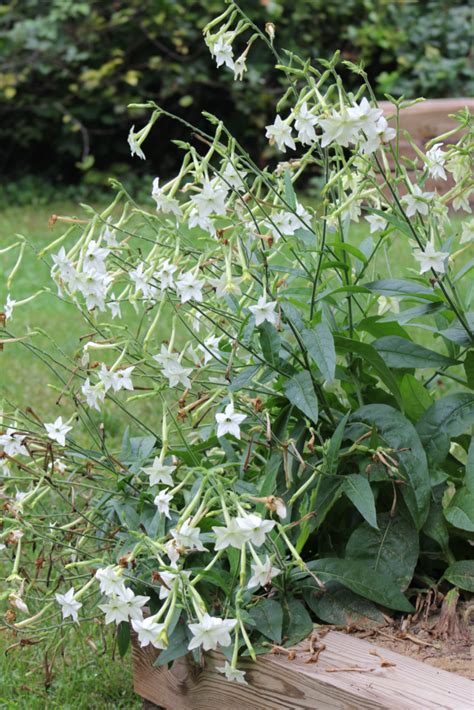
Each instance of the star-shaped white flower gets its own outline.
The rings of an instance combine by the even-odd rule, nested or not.
[[[176,468],[177,467],[163,464],[159,457],[155,456],[155,457],[151,466],[143,467],[140,469],[149,476],[150,482],[150,486],[161,484],[168,485],[173,485],[173,480],[171,475]]]
[[[272,579],[281,573],[280,569],[272,566],[272,563],[267,554],[264,563],[260,559],[259,563],[251,564],[252,575],[248,583],[248,588],[259,587],[266,587],[270,584]]]
[[[76,622],[78,622],[78,610],[82,607],[82,603],[78,602],[74,597],[75,591],[72,586],[65,594],[55,594],[56,601],[61,605],[61,608],[63,619],[70,617]]]
[[[124,589],[123,577],[121,573],[121,568],[117,568],[113,566],[109,566],[105,568],[101,568],[96,571],[95,576],[99,583],[101,593],[108,596],[113,595],[118,595],[122,593]]]
[[[138,635],[138,639],[141,647],[144,647],[150,644],[158,649],[165,649],[167,645],[167,642],[165,630],[165,624],[156,622],[153,616],[143,619],[132,620],[132,626],[134,630]]]
[[[415,185],[413,188],[413,192],[406,195],[400,201],[405,205],[407,217],[415,216],[416,214],[427,215],[429,211],[429,204],[435,195],[435,192],[423,192],[419,186]]]
[[[277,522],[262,519],[260,515],[254,513],[243,516],[238,516],[236,520],[242,531],[246,532],[253,545],[259,548],[265,541],[266,536],[274,527]]]
[[[415,249],[413,255],[420,265],[420,274],[422,274],[432,269],[433,269],[443,275],[446,271],[446,266],[449,255],[449,252],[436,251],[432,243],[428,242],[425,247],[424,251],[420,249]]]
[[[221,437],[230,434],[239,439],[241,438],[240,425],[247,417],[244,415],[234,411],[234,405],[231,401],[226,407],[223,413],[218,413],[214,416],[218,425],[217,432],[217,437]]]
[[[195,550],[202,551],[206,551],[206,549],[203,545],[200,539],[200,529],[191,525],[191,519],[189,518],[184,521],[179,529],[176,528],[171,530],[171,534],[175,541],[178,547],[183,548],[190,551]]]
[[[172,494],[168,493],[168,489],[164,489],[160,491],[154,499],[154,503],[157,508],[158,512],[165,515],[168,518],[170,518],[169,505],[173,498]]]
[[[226,527],[218,526],[214,526],[212,529],[216,536],[215,549],[216,551],[224,549],[228,547],[233,547],[240,550],[243,544],[248,541],[248,534],[238,523],[237,519],[231,518]]]
[[[140,143],[137,139],[137,134],[134,133],[135,126],[133,125],[130,130],[128,137],[128,143],[130,148],[131,156],[137,155],[140,158],[144,160],[147,159],[141,148]]]
[[[218,667],[217,670],[225,676],[227,680],[242,684],[248,684],[245,678],[245,671],[241,671],[234,667],[226,661],[223,667]]]
[[[181,300],[181,303],[185,303],[191,300],[194,300],[201,303],[203,299],[202,289],[203,290],[205,283],[203,279],[198,279],[192,271],[189,271],[180,275],[176,282],[176,291]]]
[[[365,217],[370,226],[370,233],[376,233],[385,229],[387,225],[387,221],[381,216],[376,214],[371,214]]]
[[[278,318],[278,313],[276,312],[277,302],[273,301],[267,302],[265,295],[259,297],[256,305],[248,307],[249,309],[255,317],[255,323],[257,327],[266,321],[273,325],[276,325]]]
[[[266,137],[269,139],[270,143],[276,143],[279,150],[286,153],[286,146],[294,150],[296,146],[291,134],[291,126],[284,122],[279,115],[277,115],[274,124],[266,125]]]
[[[189,624],[189,628],[194,637],[190,642],[188,646],[189,651],[202,645],[204,651],[216,649],[218,645],[225,647],[231,645],[231,640],[230,633],[237,623],[236,619],[224,619],[217,617],[212,617],[206,612],[198,623]]]
[[[58,443],[62,446],[65,446],[65,438],[68,432],[72,430],[72,427],[63,422],[62,417],[58,416],[54,423],[45,423],[44,426],[47,432],[49,438]]]

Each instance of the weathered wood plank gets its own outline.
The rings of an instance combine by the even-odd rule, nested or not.
[[[238,666],[247,672],[248,685],[230,683],[215,669],[223,665],[223,657],[217,653],[206,654],[204,668],[198,668],[189,658],[176,660],[170,668],[154,668],[153,664],[158,652],[150,647],[143,649],[133,646],[134,686],[137,693],[167,710],[353,710],[374,710],[383,708],[389,710],[471,710],[474,706],[474,683],[460,676],[430,666],[348,635],[331,631],[324,639],[325,647],[316,664],[308,663],[307,642],[297,647],[296,659],[289,661],[285,656],[270,654],[259,657],[257,663],[244,661]],[[395,666],[381,668],[379,657],[372,654],[374,650]],[[363,672],[344,670],[353,667],[367,669]],[[327,672],[336,668],[339,672]]]
[[[425,144],[432,139],[455,128],[458,124],[449,116],[456,113],[466,106],[474,114],[474,98],[464,98],[431,99],[402,110],[400,114],[400,128],[409,132],[414,142],[421,150],[425,152]],[[429,178],[425,181],[424,190],[429,191],[437,190],[441,195],[453,187],[454,183],[452,176],[448,173],[446,181]],[[401,135],[400,140],[400,154],[412,160],[416,157],[416,152],[407,140]],[[379,104],[387,118],[395,113],[394,105],[389,102],[384,101]],[[458,133],[446,139],[445,143],[456,142],[462,134]],[[409,177],[413,183],[417,182],[413,173],[409,172]],[[389,125],[395,127],[396,123],[395,118],[389,119]]]

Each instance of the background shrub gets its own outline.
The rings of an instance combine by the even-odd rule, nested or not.
[[[21,0],[0,5],[0,173],[12,181],[28,172],[57,183],[84,183],[96,189],[109,174],[126,175],[130,160],[126,138],[131,123],[140,124],[141,116],[131,114],[126,105],[144,97],[158,101],[161,105],[199,125],[202,106],[222,117],[233,131],[237,129],[249,146],[265,151],[262,128],[271,118],[276,95],[281,91],[276,79],[265,80],[270,68],[270,55],[258,44],[252,48],[249,72],[243,82],[234,82],[230,72],[218,81],[216,68],[202,40],[201,28],[225,7],[223,0],[112,0],[106,3],[95,0]],[[340,47],[346,60],[363,61],[380,98],[386,91],[396,95],[433,97],[471,94],[469,52],[470,3],[453,0],[433,0],[426,2],[356,0],[249,0],[242,3],[261,28],[268,21],[275,23],[279,47],[299,51],[310,58],[327,57]],[[176,168],[178,154],[165,148],[171,138],[184,137],[177,125],[160,121],[160,131],[147,155],[152,160],[140,166],[142,170],[154,167],[164,176]],[[9,203],[26,199],[21,185],[3,196]],[[349,73],[344,79],[349,89],[355,78]],[[240,124],[246,115],[245,131]]]

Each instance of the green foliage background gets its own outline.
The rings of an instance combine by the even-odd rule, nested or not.
[[[141,115],[128,111],[127,104],[149,98],[198,124],[203,107],[223,118],[233,130],[244,125],[247,144],[265,151],[263,128],[271,116],[279,86],[271,71],[272,58],[263,46],[255,43],[249,55],[249,70],[243,82],[234,82],[231,72],[218,74],[202,39],[201,28],[225,7],[224,0],[47,0],[13,0],[0,6],[0,174],[9,182],[30,174],[48,178],[52,182],[103,184],[107,174],[125,175],[131,163],[126,139],[131,123],[141,124]],[[422,2],[371,0],[245,0],[241,3],[259,27],[270,21],[275,24],[278,46],[313,58],[330,56],[337,48],[351,61],[363,60],[379,97],[387,91],[396,95],[436,97],[473,94],[469,41],[472,5],[455,0],[427,0]],[[177,154],[168,149],[169,139],[182,137],[176,127],[160,119],[160,132],[146,154],[151,160],[144,165],[135,160],[134,170],[151,170],[164,175],[174,170]],[[8,201],[21,198],[16,188],[8,194]],[[347,74],[348,85],[354,82],[354,75]],[[31,180],[25,184],[29,201]]]

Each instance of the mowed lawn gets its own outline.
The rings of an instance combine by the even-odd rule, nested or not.
[[[45,667],[44,648],[40,646],[15,646],[16,639],[0,625],[0,708],[55,708],[79,710],[83,708],[139,708],[140,702],[132,691],[131,658],[111,660],[113,641],[111,632],[107,633],[107,647],[105,651],[97,622],[82,624],[76,639],[65,643],[55,659],[49,686],[45,687]],[[64,225],[59,222],[51,229],[48,225],[50,214],[85,217],[80,208],[71,203],[58,202],[47,207],[11,208],[0,214],[0,249],[14,242],[16,233],[24,235],[33,246],[26,249],[23,262],[11,290],[11,297],[19,301],[46,286],[55,294],[55,286],[50,282],[48,265],[37,258],[36,252],[63,233]],[[46,421],[66,412],[56,406],[57,392],[48,388],[49,374],[47,368],[22,345],[6,344],[0,355],[0,403],[3,398],[22,408],[31,407]],[[83,323],[73,308],[54,296],[43,294],[26,306],[17,309],[9,326],[13,334],[20,335],[27,331],[47,331],[66,352],[78,349],[80,336],[87,332]],[[401,278],[407,275],[407,268],[417,272],[416,263],[404,237],[398,235],[387,240],[388,249],[381,248],[375,267],[369,269],[363,282],[378,278]],[[0,311],[6,299],[6,279],[15,261],[14,253],[0,254]],[[367,224],[363,221],[354,227],[354,243],[359,244],[368,234]],[[30,341],[44,349],[48,347],[47,336],[39,334]],[[427,330],[417,334],[417,341],[428,345],[432,336]],[[0,590],[9,571],[0,567]],[[116,419],[116,435],[120,435],[121,421]]]

